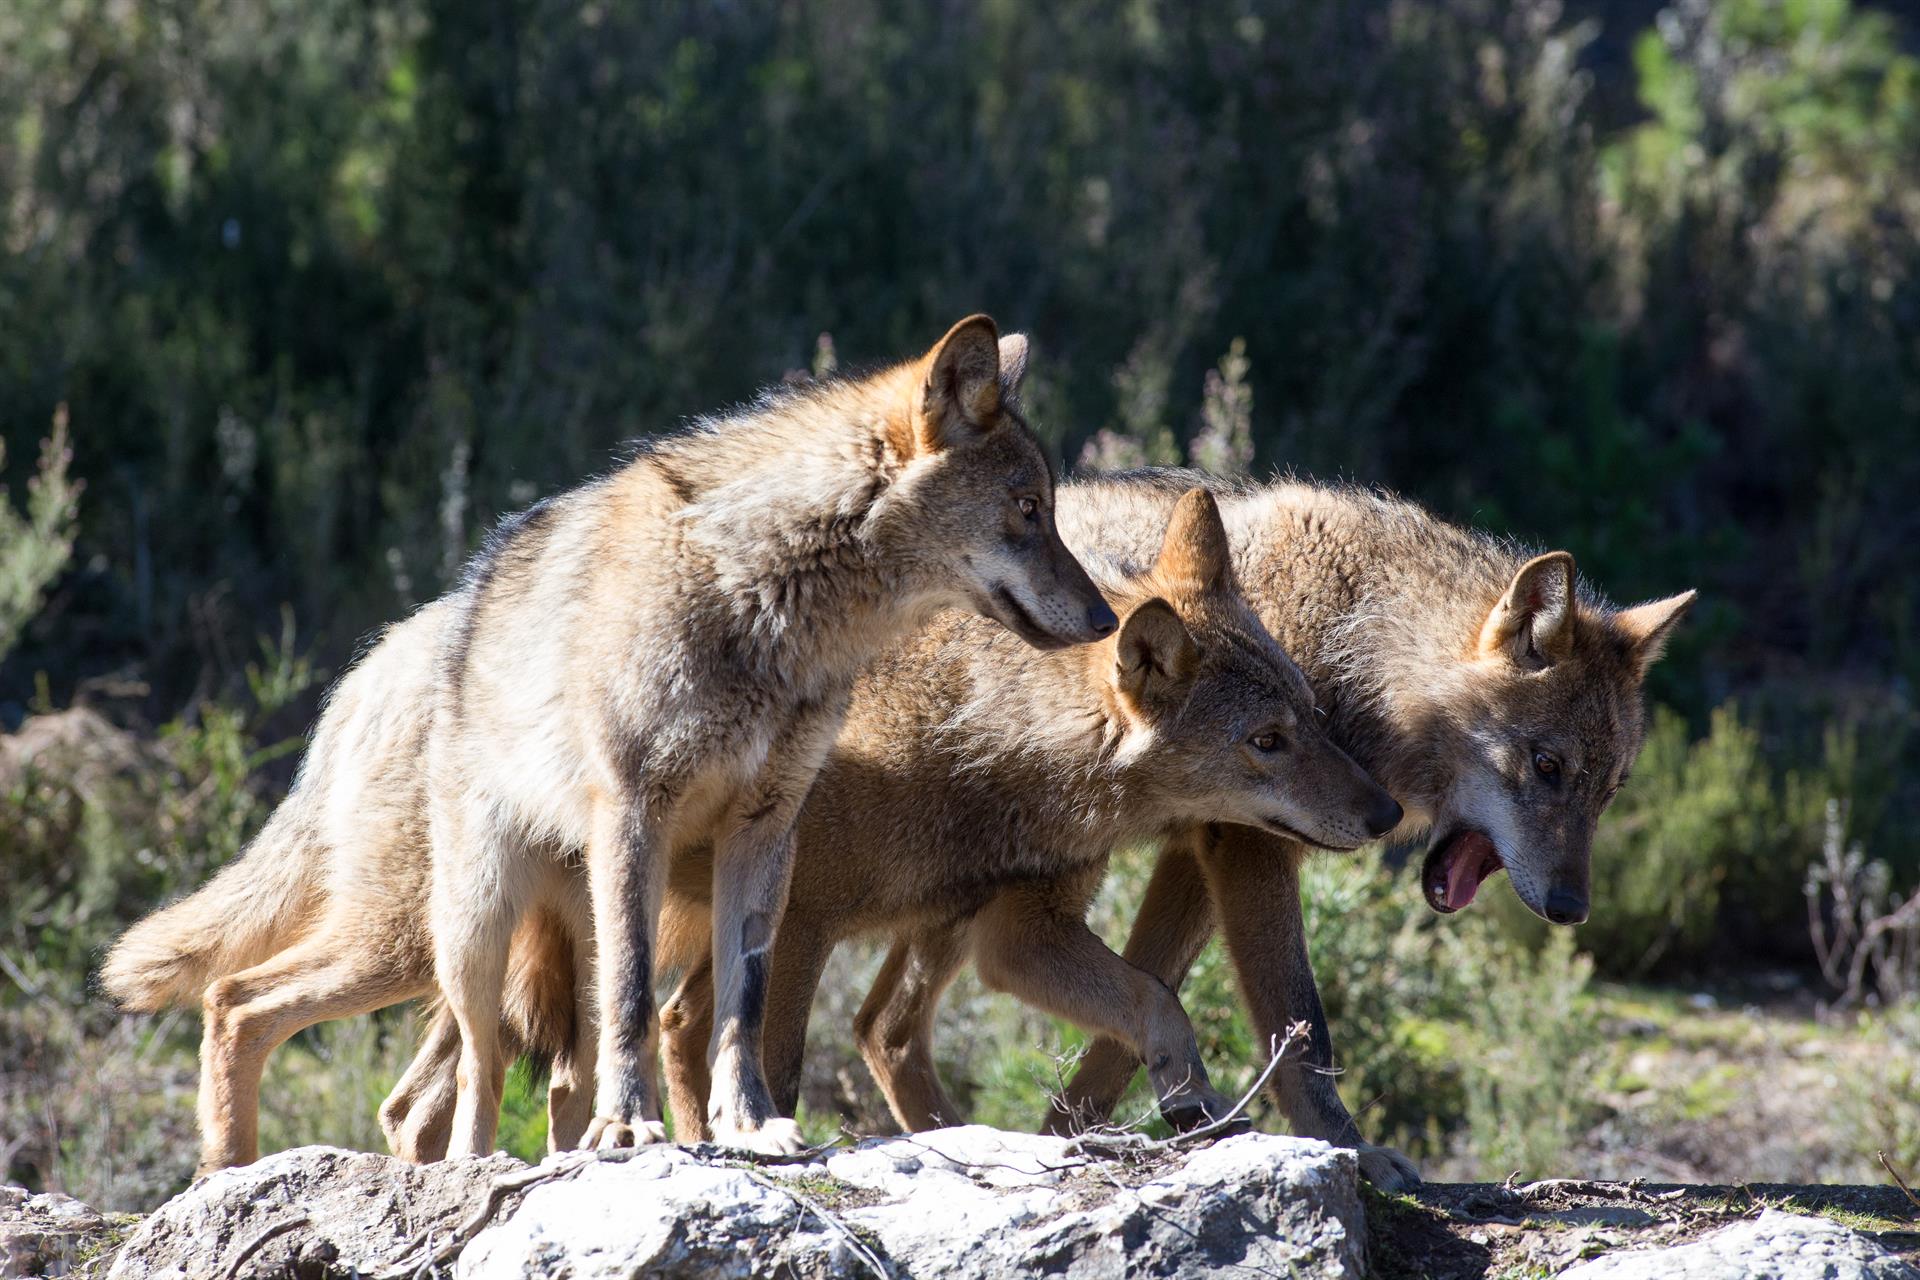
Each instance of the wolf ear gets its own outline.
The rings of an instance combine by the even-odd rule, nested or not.
[[[1017,403],[1020,388],[1026,375],[1030,349],[1029,339],[1025,333],[1015,333],[1002,336],[998,342],[999,378],[999,389],[1002,403]]]
[[[1169,705],[1185,688],[1198,662],[1198,647],[1176,612],[1166,601],[1154,597],[1132,610],[1121,626],[1116,649],[1116,685],[1122,697],[1138,711],[1149,713]]]
[[[1520,568],[1507,591],[1488,614],[1479,635],[1478,650],[1481,658],[1503,654],[1515,662],[1538,667],[1551,665],[1569,656],[1573,648],[1574,560],[1570,553],[1557,550],[1535,558]]]
[[[916,427],[917,444],[922,453],[936,453],[989,430],[997,423],[1001,399],[1001,346],[996,325],[990,317],[979,313],[957,323],[924,358],[926,373]]]
[[[1170,588],[1182,589],[1196,594],[1230,589],[1233,582],[1230,544],[1216,501],[1206,489],[1195,487],[1182,494],[1170,518],[1155,567],[1155,575]]]
[[[1612,623],[1627,644],[1641,676],[1662,656],[1674,627],[1688,613],[1696,598],[1698,592],[1690,590],[1674,596],[1621,610],[1612,615]]]

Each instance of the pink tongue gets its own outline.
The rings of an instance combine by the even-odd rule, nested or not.
[[[1447,866],[1446,903],[1452,911],[1462,909],[1473,901],[1479,885],[1486,877],[1488,864],[1496,855],[1490,840],[1480,833],[1470,833],[1459,838],[1449,856]]]

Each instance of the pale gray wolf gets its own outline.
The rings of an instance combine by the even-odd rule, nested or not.
[[[792,817],[865,659],[945,606],[985,612],[1037,646],[1084,643],[1114,630],[1118,620],[1054,532],[1050,469],[1013,403],[1027,344],[973,316],[918,360],[863,378],[774,393],[745,411],[654,444],[616,472],[504,523],[453,594],[395,629],[335,693],[295,790],[249,852],[202,891],[137,925],[116,947],[103,975],[108,989],[135,1008],[188,998],[204,984],[203,1168],[254,1158],[260,1061],[299,1026],[405,999],[436,984],[417,961],[437,952],[441,987],[479,1028],[462,1050],[459,1153],[490,1148],[504,1069],[494,1038],[511,939],[557,903],[577,916],[544,932],[599,941],[563,963],[599,975],[605,1017],[585,1016],[566,1047],[583,1081],[604,1058],[591,1140],[610,1145],[662,1137],[651,1087],[651,918],[673,849],[691,840],[715,846],[727,1014],[716,1034],[716,1127],[744,1145],[784,1149],[797,1140],[772,1114],[757,1064],[766,957],[783,897]],[[573,883],[582,849],[601,930],[590,930]],[[408,786],[362,764],[377,754],[407,763]],[[356,923],[404,917],[408,925],[385,933]],[[354,793],[385,784],[389,810]],[[412,851],[408,868],[391,865],[397,847]]]

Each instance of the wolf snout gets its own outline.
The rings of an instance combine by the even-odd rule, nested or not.
[[[1365,819],[1369,837],[1378,838],[1397,828],[1404,816],[1404,808],[1390,795],[1382,790],[1368,808]]]
[[[1118,618],[1111,606],[1103,599],[1100,599],[1087,607],[1087,618],[1088,628],[1096,638],[1102,638],[1113,633],[1118,628]]]
[[[1558,925],[1576,925],[1584,922],[1589,916],[1589,901],[1585,895],[1563,888],[1554,888],[1547,893],[1544,905],[1544,915],[1549,922]]]

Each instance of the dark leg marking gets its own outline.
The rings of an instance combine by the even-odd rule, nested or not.
[[[767,953],[763,950],[748,952],[742,959],[742,982],[739,1006],[739,1021],[742,1028],[757,1031],[764,1021],[768,978]]]

